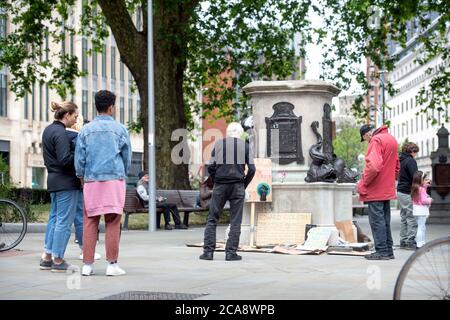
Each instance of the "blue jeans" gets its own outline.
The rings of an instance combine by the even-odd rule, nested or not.
[[[374,243],[376,252],[384,255],[388,255],[393,254],[393,242],[391,233],[390,222],[391,218],[390,209],[390,201],[389,200],[385,201],[378,201],[368,202],[368,211],[369,221],[372,233],[374,239]]]
[[[76,209],[76,213],[74,221],[75,233],[75,238],[77,239],[80,249],[82,249],[83,231],[83,212],[84,206],[83,193],[81,193],[81,195],[78,200]]]
[[[47,254],[52,254],[53,258],[63,258],[71,232],[71,227],[74,221],[76,215],[79,198],[83,196],[81,190],[72,190],[68,191],[51,192],[51,207],[45,235],[45,243],[44,247]]]

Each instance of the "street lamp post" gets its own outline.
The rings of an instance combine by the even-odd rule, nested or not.
[[[148,169],[149,167],[148,173],[150,178],[149,189],[149,231],[152,232],[156,231],[156,175],[155,152],[155,117],[154,94],[154,75],[153,52],[153,19],[152,0],[148,0],[147,5],[147,42],[148,86]]]

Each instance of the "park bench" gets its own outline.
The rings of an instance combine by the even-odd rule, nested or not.
[[[189,223],[189,214],[192,212],[202,212],[207,211],[210,209],[196,206],[197,198],[200,192],[196,190],[157,190],[155,195],[160,196],[168,199],[164,202],[176,204],[179,212],[184,213],[183,222],[187,227]],[[128,220],[130,214],[139,213],[148,213],[148,208],[144,208],[137,194],[136,189],[127,189],[126,192],[125,204],[124,208],[125,218],[123,227],[124,231],[128,229]],[[162,210],[161,208],[157,208],[157,225],[159,226]]]

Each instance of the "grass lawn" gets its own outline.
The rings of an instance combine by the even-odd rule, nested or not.
[[[32,205],[31,209],[33,213],[33,217],[30,222],[34,222],[45,223],[47,222],[50,209],[50,204],[44,204],[42,205]],[[132,214],[129,218],[129,230],[148,230],[148,214]],[[207,220],[208,212],[200,212],[198,213],[190,213],[189,220],[189,226],[196,226],[205,225]],[[229,211],[225,209],[219,221],[219,224],[229,224]],[[161,217],[162,222],[161,223],[162,227],[164,224],[163,217]],[[181,219],[183,219],[183,213],[180,213]],[[125,216],[123,214],[122,223]],[[171,216],[172,223],[173,225],[173,220]]]

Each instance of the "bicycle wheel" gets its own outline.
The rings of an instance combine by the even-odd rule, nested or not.
[[[394,300],[405,300],[409,299],[420,300],[450,300],[450,236],[434,240],[426,244],[411,255],[402,268],[397,279],[394,291]]]
[[[25,235],[27,228],[27,222],[25,213],[19,205],[13,201],[5,199],[0,199],[0,252],[9,250],[13,248],[19,244],[23,239]]]

